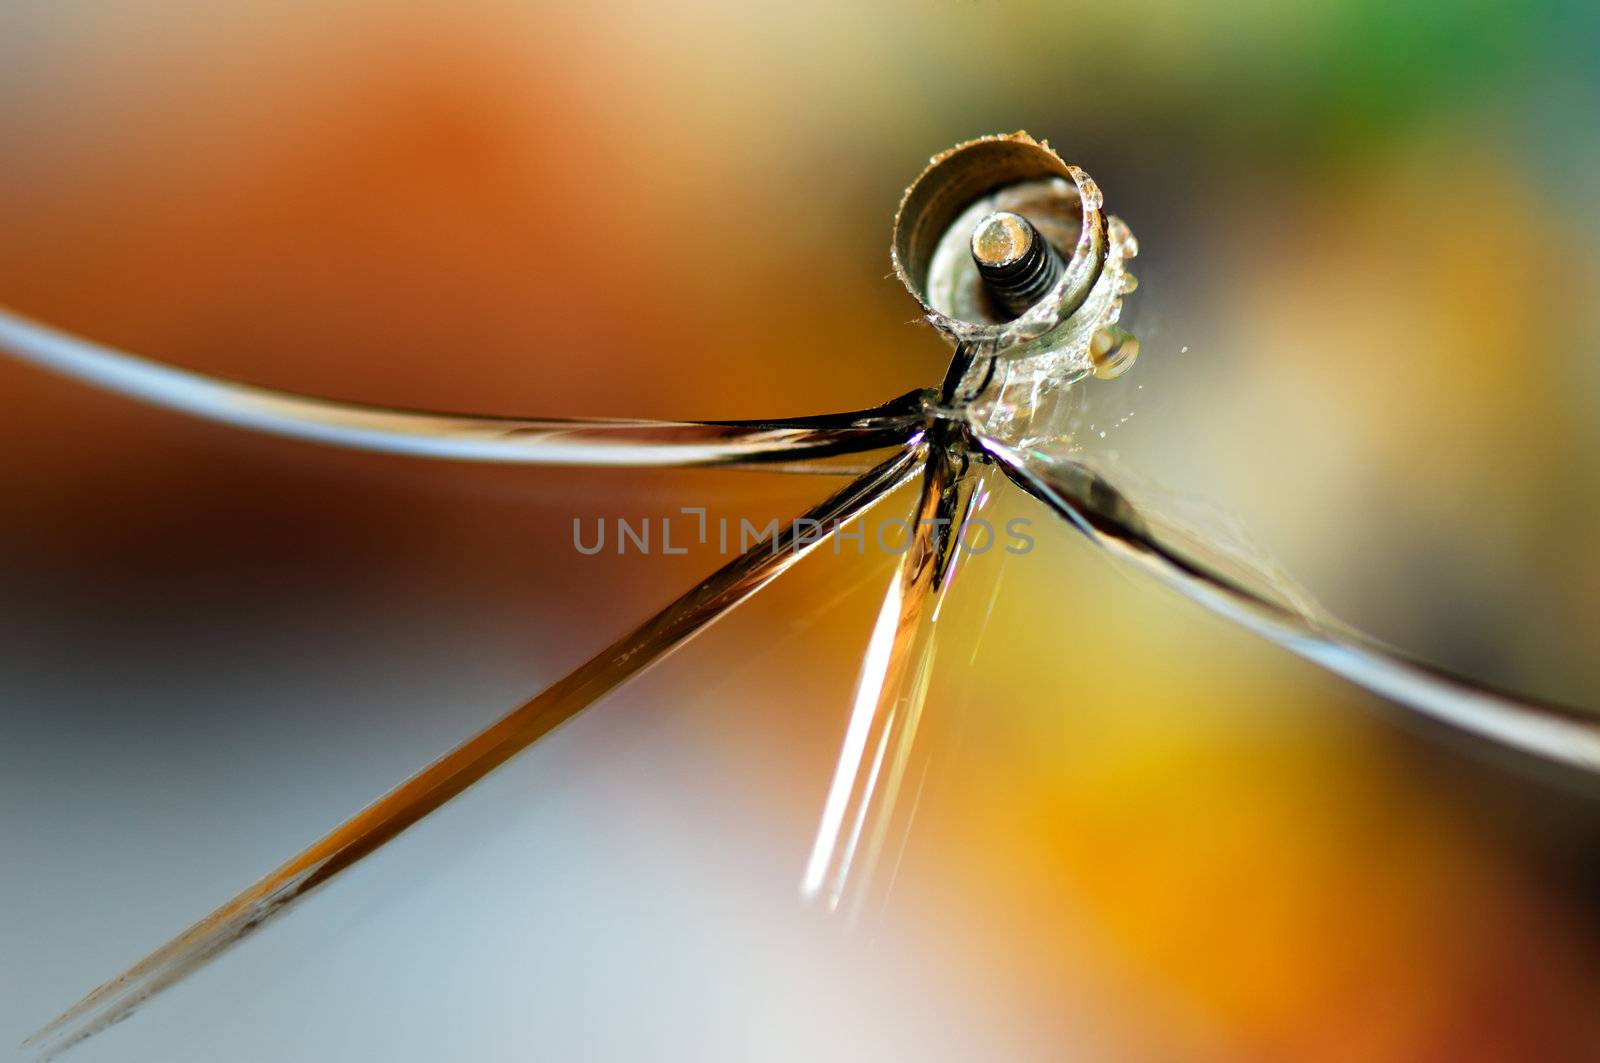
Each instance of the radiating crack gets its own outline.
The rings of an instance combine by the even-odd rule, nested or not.
[[[911,478],[924,452],[920,434],[901,451],[794,520],[778,533],[777,547],[768,539],[760,542],[546,690],[434,762],[115,979],[99,987],[28,1041],[45,1059],[125,1018],[147,999],[198,969],[321,885],[364,858],[520,752],[714,622]]]
[[[849,473],[860,467],[825,463],[822,459],[900,445],[925,419],[926,393],[914,391],[874,409],[786,419],[697,422],[605,419],[515,418],[400,410],[311,397],[224,380],[132,355],[52,328],[0,307],[0,353],[136,400],[208,420],[276,435],[358,449],[449,460],[544,465],[640,467],[713,466],[757,466],[777,471]]]
[[[1070,459],[1016,449],[999,440],[979,435],[978,442],[1020,487],[1039,499],[1108,553],[1145,571],[1199,603],[1280,646],[1376,694],[1460,728],[1532,754],[1589,771],[1600,771],[1600,719],[1593,713],[1497,690],[1393,650],[1321,613],[1310,613],[1290,595],[1276,596],[1244,584],[1162,537],[1117,489],[1096,472]]]

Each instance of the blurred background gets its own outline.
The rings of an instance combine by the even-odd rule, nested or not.
[[[506,414],[733,418],[853,409],[938,380],[947,352],[888,273],[889,223],[900,193],[932,153],[975,135],[1026,128],[1093,174],[1142,243],[1129,323],[1144,343],[1138,366],[1115,383],[1088,382],[1082,441],[1180,508],[1218,513],[1344,620],[1481,680],[1600,707],[1600,255],[1599,16],[1591,4],[1238,3],[769,5],[118,3],[0,5],[0,301],[34,317],[141,354],[258,384],[373,403]],[[1034,517],[1038,549],[954,590],[921,736],[930,765],[892,885],[853,923],[803,906],[796,894],[888,561],[820,552],[704,636],[123,1025],[74,1051],[82,1060],[485,1059],[1578,1059],[1600,1047],[1600,812],[1595,785],[1412,719],[1113,568],[1020,498],[1001,496],[999,512]],[[762,474],[470,468],[332,451],[191,422],[0,361],[0,848],[0,1053],[434,756],[534,693],[715,567],[717,556],[576,556],[572,519],[667,517],[686,504],[763,522],[800,511],[837,482]]]

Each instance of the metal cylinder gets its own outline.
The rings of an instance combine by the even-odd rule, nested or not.
[[[1053,332],[1083,304],[1100,275],[1108,248],[1100,190],[1083,170],[1065,163],[1048,145],[1019,132],[970,140],[934,157],[905,193],[896,216],[892,252],[896,275],[922,306],[927,320],[954,342],[971,341],[1000,354]],[[1031,273],[1026,290],[1007,305],[985,282],[972,253],[972,235],[979,223],[998,212],[1022,217],[1057,254],[1060,272],[1040,287],[1041,274]],[[1056,272],[1046,260],[1046,273]]]

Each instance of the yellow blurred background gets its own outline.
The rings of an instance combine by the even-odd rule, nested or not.
[[[1129,323],[1144,344],[1133,372],[1090,388],[1083,439],[1179,506],[1215,506],[1338,615],[1442,664],[1546,697],[1600,706],[1600,416],[1599,201],[1600,16],[1584,4],[1034,4],[973,0],[874,5],[10,3],[0,14],[0,303],[150,357],[274,387],[390,405],[509,414],[730,418],[854,409],[938,380],[947,352],[888,273],[888,226],[900,192],[932,153],[971,136],[1026,127],[1093,174],[1142,243]],[[332,899],[366,921],[268,933],[84,1053],[112,1059],[435,1058],[441,1044],[472,1058],[1581,1059],[1600,1049],[1595,788],[1414,720],[1111,568],[1020,497],[1001,508],[1034,518],[1039,550],[1004,562],[995,599],[955,596],[927,710],[928,782],[883,910],[849,929],[800,908],[793,891],[843,728],[854,670],[888,571],[883,559],[815,558],[627,694],[586,716],[449,815],[473,841],[400,855]],[[573,518],[667,516],[685,504],[765,518],[796,513],[835,481],[750,474],[484,470],[328,451],[185,422],[6,363],[1,365],[6,768],[7,1033],[13,1042],[405,774],[547,683],[719,563],[714,556],[576,558],[568,536]]]

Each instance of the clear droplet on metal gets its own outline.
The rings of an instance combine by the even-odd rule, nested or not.
[[[1132,367],[1138,355],[1140,347],[1138,339],[1131,333],[1117,325],[1111,325],[1097,331],[1091,340],[1089,352],[1094,365],[1094,376],[1099,379],[1115,379]]]
[[[1107,223],[1107,233],[1112,253],[1123,259],[1131,259],[1137,257],[1139,250],[1138,241],[1124,221],[1120,217],[1110,216]]]

